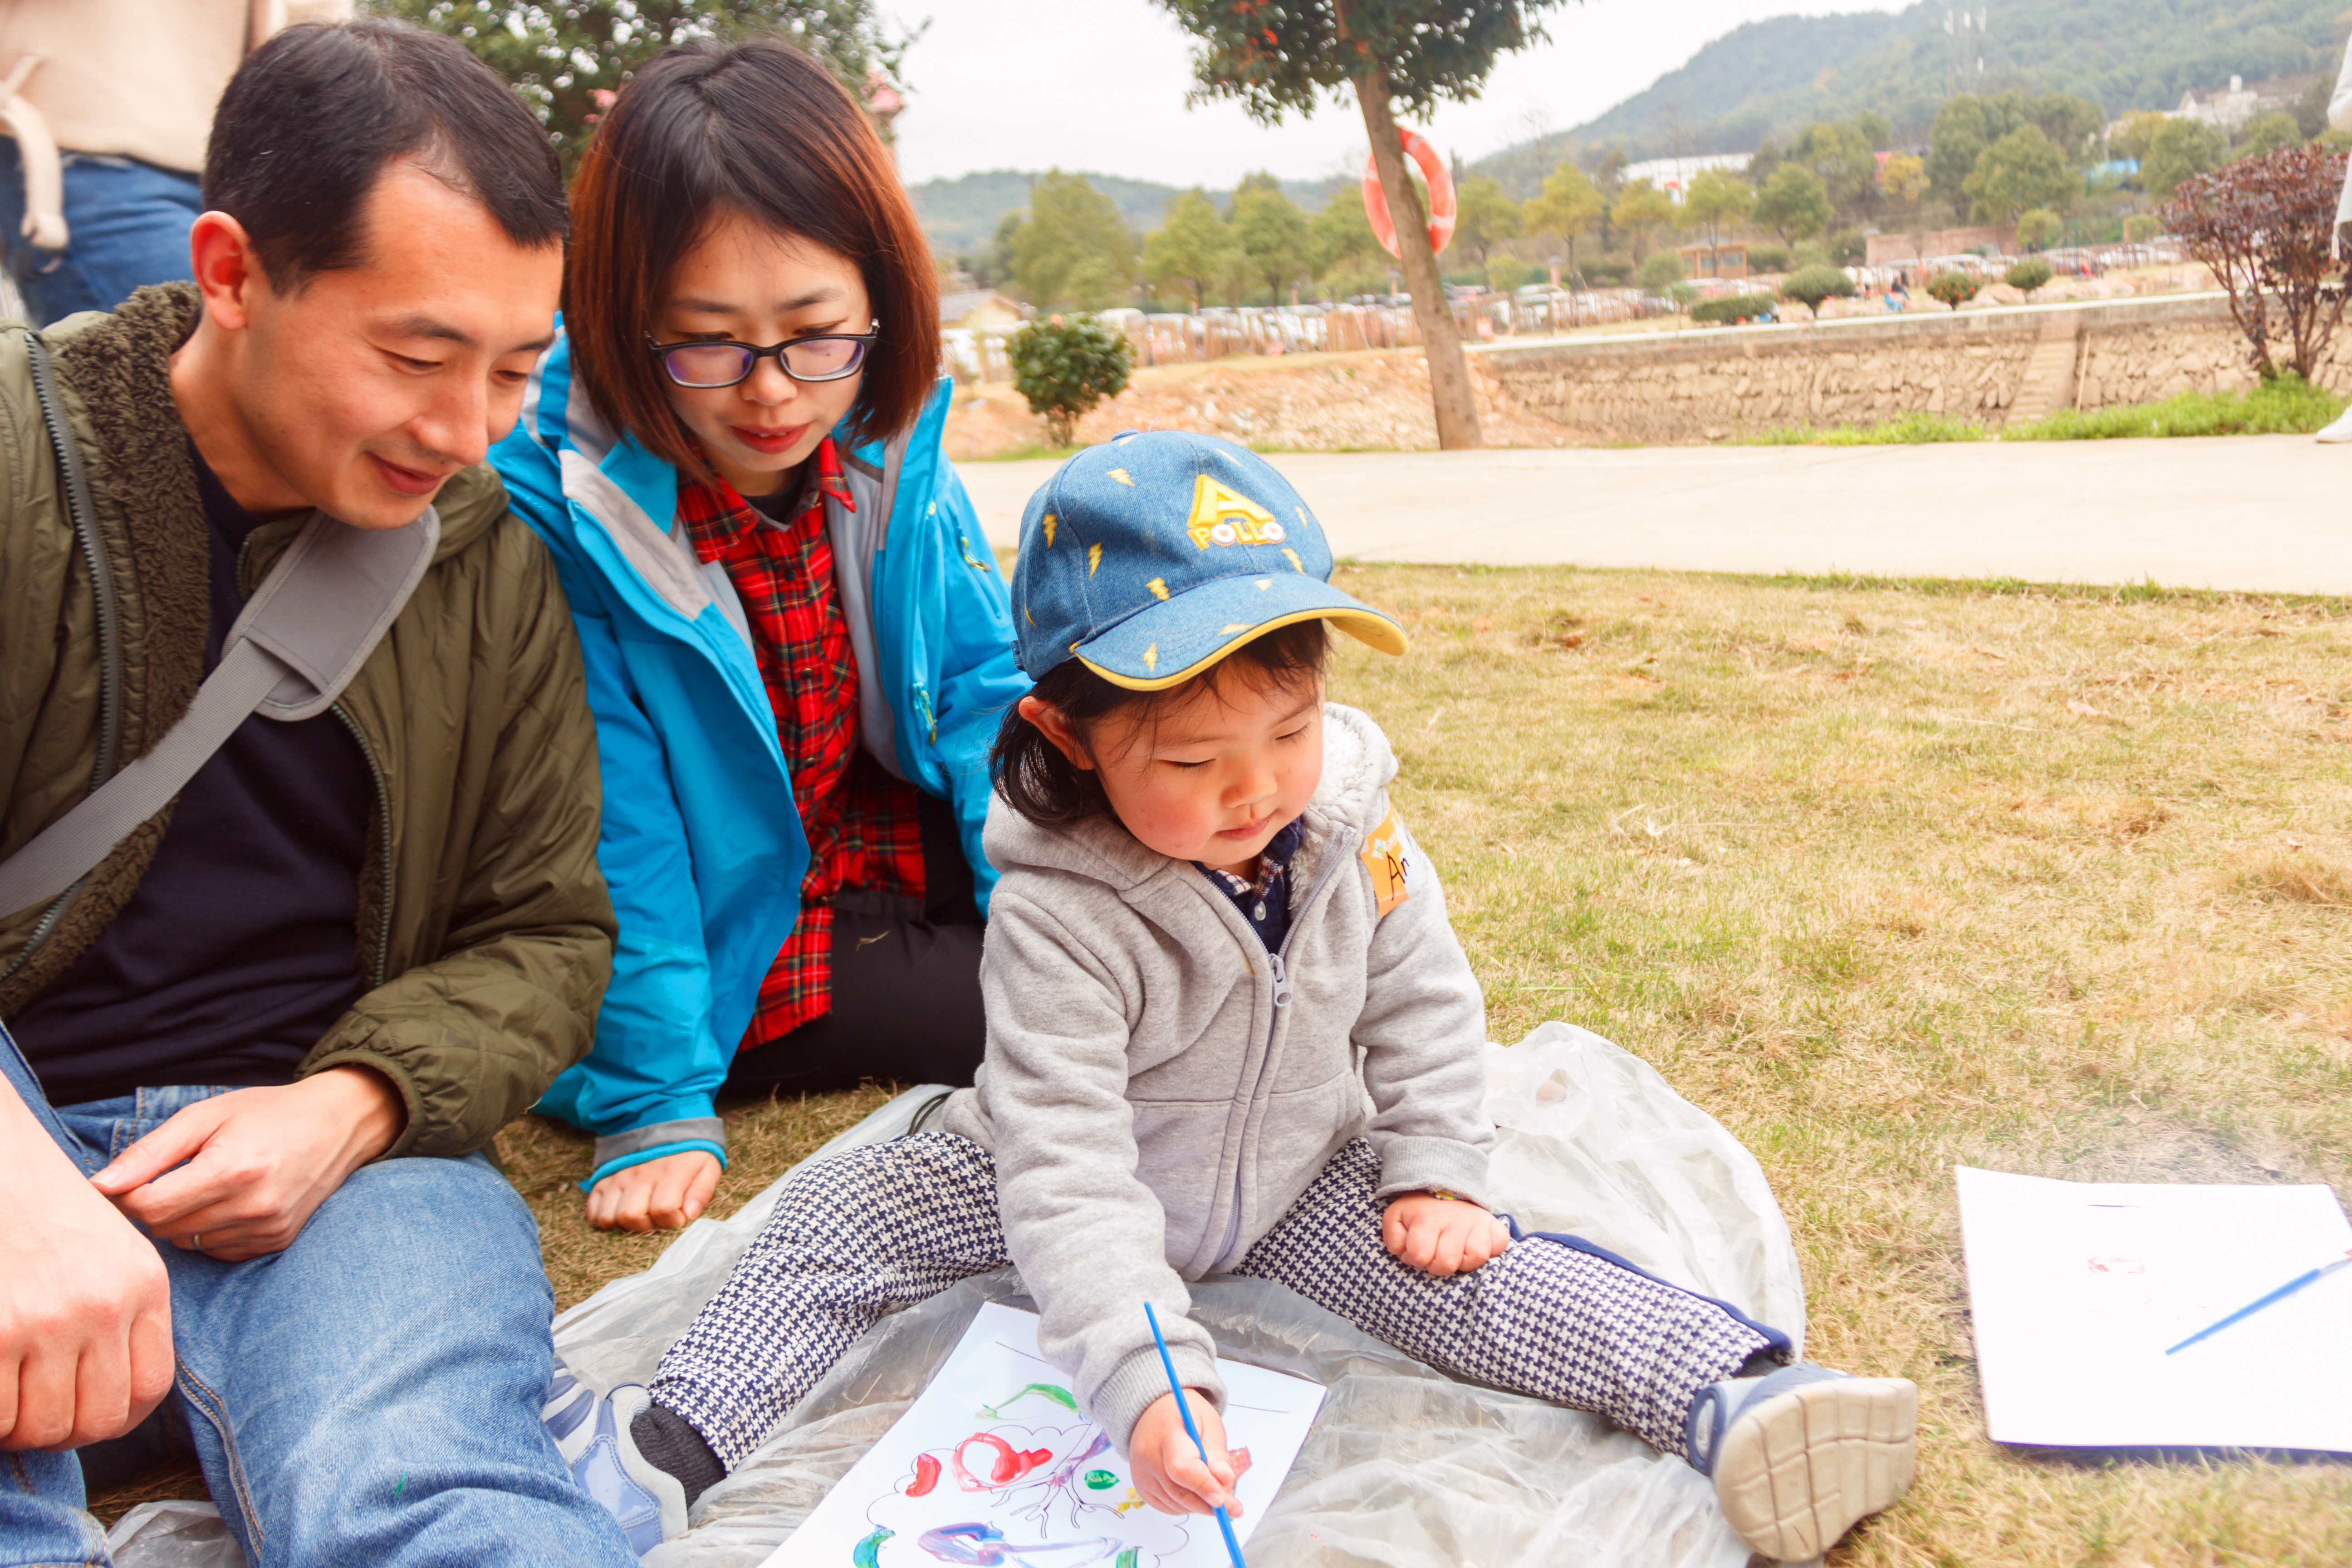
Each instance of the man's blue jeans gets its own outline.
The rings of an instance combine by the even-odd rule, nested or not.
[[[190,230],[203,209],[197,177],[128,158],[68,152],[63,154],[63,208],[69,241],[61,252],[37,248],[22,234],[26,200],[17,142],[0,136],[0,240],[11,272],[37,324],[47,325],[78,311],[113,310],[138,287],[191,278]]]
[[[400,1158],[362,1167],[318,1208],[290,1247],[278,1255],[229,1265],[167,1245],[159,1247],[170,1276],[176,1377],[165,1409],[184,1421],[215,1500],[254,1568],[579,1563],[626,1568],[636,1561],[612,1518],[576,1486],[540,1420],[551,1379],[551,1298],[530,1213],[487,1160]],[[0,1453],[0,1566],[17,1568],[107,1562],[75,1453]],[[180,1109],[222,1089],[173,1087],[52,1110],[5,1029],[0,1029],[0,1072],[87,1173]]]

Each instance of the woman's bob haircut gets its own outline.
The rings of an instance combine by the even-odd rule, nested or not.
[[[757,37],[729,43],[701,39],[664,51],[622,89],[584,153],[572,190],[573,233],[562,304],[577,372],[601,414],[688,475],[707,475],[706,458],[670,406],[669,384],[646,347],[674,266],[728,213],[841,255],[859,268],[879,332],[866,357],[859,394],[840,434],[858,440],[887,436],[913,424],[941,363],[936,281],[927,244],[889,153],[855,100],[809,56],[779,40]]]

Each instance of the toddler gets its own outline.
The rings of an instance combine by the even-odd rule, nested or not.
[[[1916,1411],[1914,1386],[1791,1363],[1788,1336],[1572,1237],[1523,1237],[1489,1211],[1482,999],[1431,867],[1387,797],[1395,758],[1367,715],[1323,700],[1327,626],[1397,655],[1407,640],[1392,620],[1333,587],[1324,535],[1293,489],[1263,459],[1223,439],[1131,433],[1071,458],[1029,504],[1012,590],[1022,667],[1035,682],[999,734],[985,848],[1000,872],[983,950],[986,1063],[931,1130],[833,1157],[794,1178],[762,1233],[645,1387],[597,1396],[561,1373],[548,1419],[560,1447],[643,1549],[682,1531],[692,1498],[745,1458],[878,1316],[1010,1262],[1039,1306],[1041,1351],[1069,1377],[1086,1413],[1127,1453],[1139,1492],[1169,1512],[1228,1506],[1247,1455],[1225,1450],[1212,1338],[1187,1319],[1187,1281],[1221,1272],[1273,1279],[1450,1374],[1597,1413],[1709,1474],[1733,1528],[1767,1558],[1811,1558],[1908,1485]],[[1155,1307],[1210,1458],[1188,1439],[1144,1316]]]

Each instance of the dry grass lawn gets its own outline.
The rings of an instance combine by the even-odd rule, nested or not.
[[[1446,878],[1455,921],[1488,988],[1493,1037],[1510,1041],[1548,1017],[1580,1021],[1641,1055],[1756,1150],[1790,1214],[1811,1291],[1811,1354],[1830,1364],[1916,1379],[1924,1397],[1920,1481],[1902,1506],[1860,1531],[1832,1560],[1851,1564],[2315,1563],[2352,1562],[2352,1467],[2238,1457],[2087,1463],[1998,1449],[1983,1436],[1950,1170],[1956,1162],[2074,1179],[2352,1182],[2352,604],[2144,594],[2052,593],[1551,570],[1353,567],[1339,581],[1403,618],[1417,646],[1402,662],[1342,645],[1333,691],[1381,721],[1402,757],[1398,803]],[[660,1239],[602,1237],[579,1219],[587,1141],[534,1121],[509,1130],[499,1149],[541,1217],[561,1301],[652,1261]],[[720,1213],[879,1099],[872,1092],[739,1110]]]

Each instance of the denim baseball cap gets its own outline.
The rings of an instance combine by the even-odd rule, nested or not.
[[[1381,652],[1402,654],[1408,639],[1395,621],[1328,584],[1332,558],[1324,533],[1294,489],[1263,458],[1231,441],[1189,432],[1129,432],[1069,458],[1027,503],[1011,588],[1021,668],[1034,680],[1074,656],[1115,685],[1142,691],[1172,688],[1211,667],[1241,644],[1281,626],[1326,618]]]

